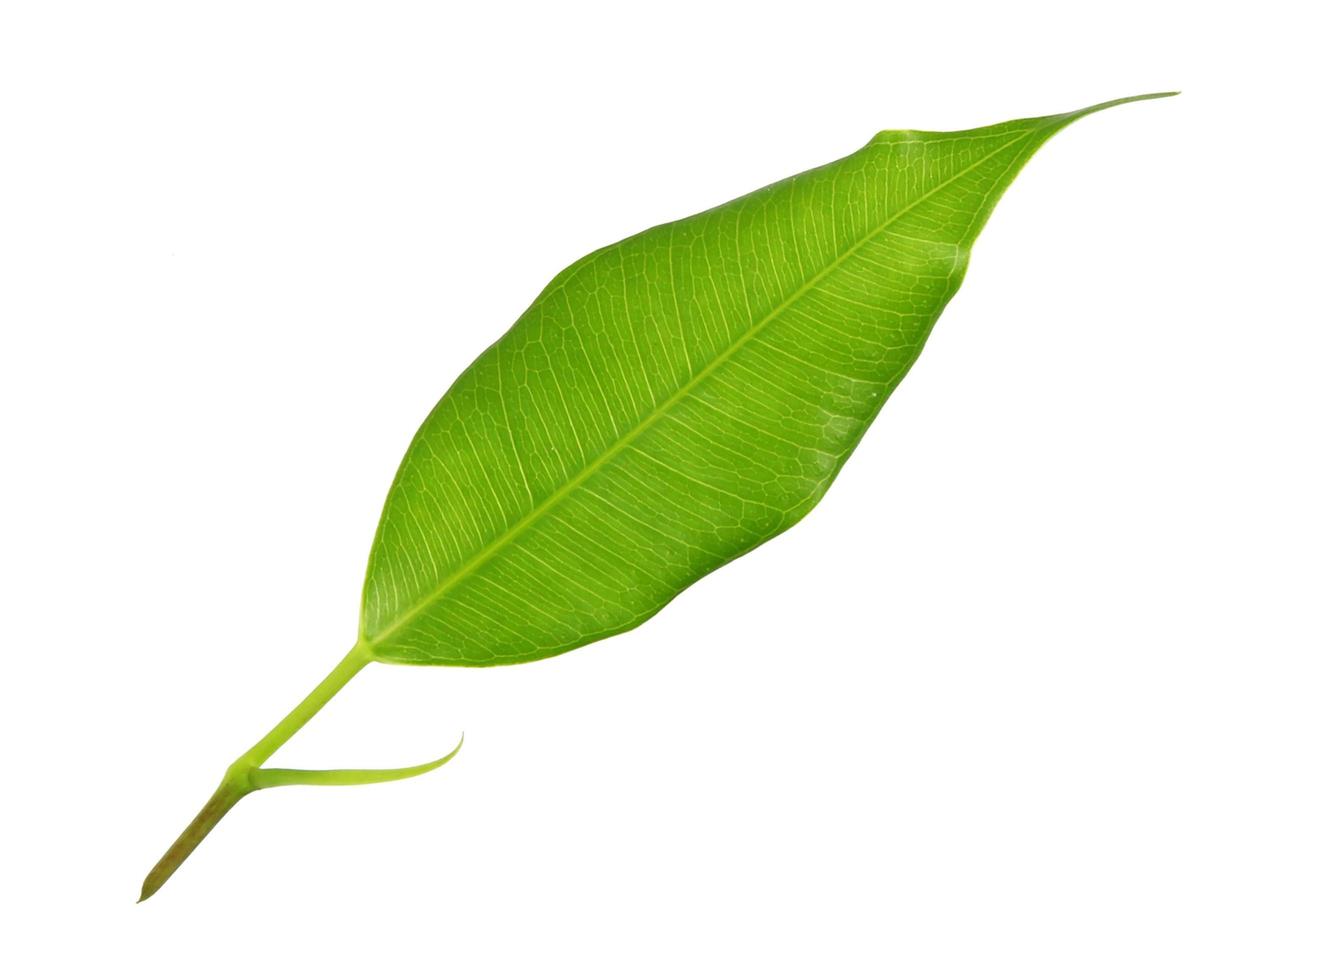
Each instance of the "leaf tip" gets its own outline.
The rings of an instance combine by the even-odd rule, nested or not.
[[[1179,95],[1182,91],[1165,91],[1142,94],[1115,99],[1096,104],[1077,110],[1049,118],[1061,125],[1101,111],[1110,108],[1130,103],[1167,98]]]

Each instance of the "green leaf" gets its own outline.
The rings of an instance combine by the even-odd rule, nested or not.
[[[1023,164],[1055,131],[1113,102],[1076,112],[951,133],[886,131],[853,154],[689,218],[651,229],[587,256],[558,275],[510,330],[463,372],[426,420],[409,448],[389,494],[369,562],[362,611],[362,638],[378,661],[477,666],[517,663],[554,655],[639,625],[695,580],[792,526],[818,502],[891,392],[918,356],[938,316],[962,282],[973,243],[998,199]]]
[[[230,766],[214,795],[147,876],[140,901],[154,894],[234,805],[253,791],[284,785],[354,785],[407,778],[440,767],[459,750],[423,765],[386,769],[266,769],[264,763],[369,662],[480,666],[519,663],[557,654],[642,623],[694,581],[793,525],[818,502],[893,389],[915,360],[939,314],[962,281],[973,241],[1015,173],[1054,132],[1092,111],[1160,94],[957,133],[883,131],[857,153],[684,220],[659,226],[591,254],[558,275],[510,330],[461,374],[418,431],[393,483],[371,552],[357,644],[300,704]]]

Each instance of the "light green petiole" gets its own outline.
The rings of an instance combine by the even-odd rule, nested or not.
[[[229,767],[216,792],[148,874],[143,883],[140,902],[152,896],[164,884],[229,810],[243,797],[257,790],[287,785],[356,785],[405,779],[431,771],[450,761],[462,747],[462,738],[452,751],[440,758],[417,766],[389,769],[294,770],[262,767],[264,763],[320,710],[365,666],[373,660],[371,648],[362,641],[357,644],[320,683],[286,717]]]

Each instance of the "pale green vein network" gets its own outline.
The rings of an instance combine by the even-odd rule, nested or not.
[[[881,234],[904,213],[917,206],[931,195],[1029,134],[1024,131],[1009,141],[888,219],[839,256],[834,262],[809,280],[779,306],[759,320],[687,383],[568,482],[529,513],[522,521],[512,526],[464,566],[443,582],[423,600],[407,610],[374,637],[376,643],[388,639],[402,623],[433,602],[459,580],[463,578],[555,505],[559,500],[581,484],[610,458],[632,443],[637,436],[656,422],[748,341],[755,336],[772,320],[839,267],[842,262],[869,241]]]

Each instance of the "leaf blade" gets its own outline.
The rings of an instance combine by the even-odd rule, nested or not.
[[[512,328],[462,373],[417,433],[389,493],[367,571],[361,631],[377,660],[479,666],[522,662],[556,654],[639,625],[695,580],[793,525],[820,499],[891,392],[913,363],[943,308],[962,282],[972,243],[1012,177],[1049,136],[1079,117],[1132,99],[957,133],[882,132],[856,153],[686,219],[653,228],[586,256],[557,276]]]

